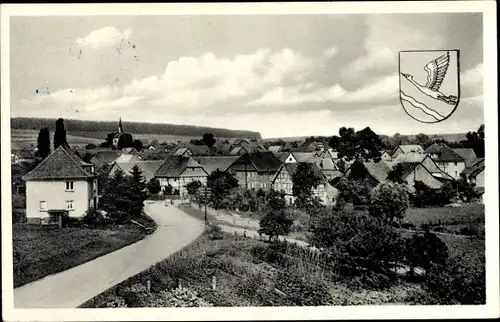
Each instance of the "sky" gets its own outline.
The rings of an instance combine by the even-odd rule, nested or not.
[[[358,130],[368,126],[380,134],[454,133],[475,130],[483,123],[483,26],[481,13],[441,13],[437,14],[395,14],[216,16],[98,16],[66,17],[11,17],[10,33],[11,116],[79,119],[83,120],[134,121],[196,125],[258,131],[264,138],[337,134],[340,127],[347,126]],[[434,124],[423,124],[412,119],[404,112],[399,97],[399,50],[459,49],[461,94],[459,106],[450,119]]]

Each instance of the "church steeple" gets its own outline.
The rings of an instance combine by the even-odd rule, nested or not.
[[[121,118],[120,116],[119,123],[119,133],[123,133],[123,129],[122,125]]]

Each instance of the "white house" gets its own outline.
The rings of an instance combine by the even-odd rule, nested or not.
[[[292,177],[298,166],[298,163],[284,163],[275,175],[272,181],[272,189],[279,191],[283,191],[285,194],[285,199],[287,203],[292,204],[295,202],[295,198],[293,195],[293,184]],[[333,197],[328,194],[328,185],[326,178],[314,163],[311,163],[315,174],[319,179],[319,183],[317,187],[313,189],[312,193],[313,197],[317,197],[321,200],[323,204],[328,205],[333,203]]]
[[[178,190],[181,198],[187,197],[187,190],[186,185],[194,181],[199,181],[206,186],[208,173],[204,169],[193,157],[180,155],[182,156],[171,156],[167,158],[153,176],[160,181],[161,190],[163,193],[168,185],[172,186],[173,190]]]
[[[441,170],[449,175],[455,179],[459,179],[466,166],[466,160],[460,155],[454,151],[446,145],[441,143],[435,143],[426,149],[425,151],[437,165]]]
[[[97,179],[93,164],[85,162],[72,151],[61,146],[54,151],[30,172],[23,177],[26,182],[26,214],[28,223],[45,223],[50,218],[49,213],[68,213],[70,217],[82,217],[89,208],[98,208]]]

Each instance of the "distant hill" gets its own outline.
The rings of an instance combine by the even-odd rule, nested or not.
[[[453,133],[451,134],[426,134],[432,139],[443,139],[449,142],[459,142],[463,140],[466,140],[466,133]],[[295,137],[291,137],[271,138],[267,138],[262,140],[267,142],[271,141],[276,141],[281,140],[285,142],[299,141],[303,141],[308,137],[306,136],[299,136]],[[400,134],[407,137],[410,139],[414,139],[417,135],[408,135]],[[391,136],[380,134],[379,133],[379,137],[391,137]]]
[[[122,120],[124,132],[135,134],[153,134],[178,136],[201,137],[204,133],[211,132],[215,137],[234,138],[239,138],[260,139],[262,135],[258,132],[239,130],[235,130],[187,125],[180,125],[163,123],[129,122]],[[99,133],[99,138],[104,138],[103,133],[117,132],[118,121],[97,121],[64,119],[65,127],[68,133],[89,133],[94,132]],[[28,118],[11,118],[11,129],[23,129],[38,130],[46,126],[51,131],[55,130],[55,123],[56,119]]]

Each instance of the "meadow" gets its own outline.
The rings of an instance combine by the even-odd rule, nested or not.
[[[35,130],[17,129],[11,129],[11,150],[20,150],[27,146],[32,145],[36,146],[39,131]],[[71,146],[75,146],[84,147],[90,143],[99,144],[104,140],[97,139],[95,138],[68,134],[67,137],[68,144]],[[54,132],[50,133],[51,142],[52,144]]]

